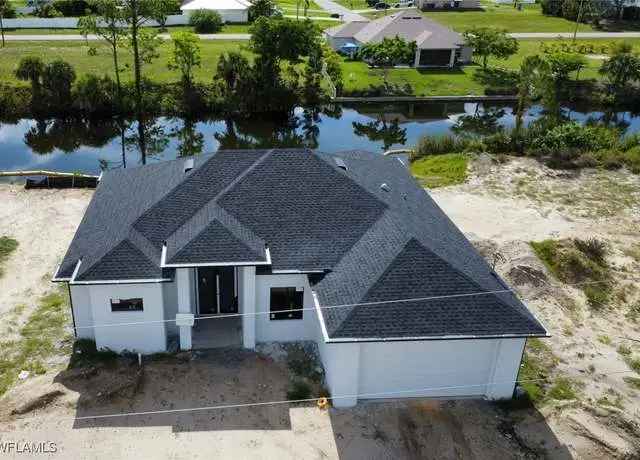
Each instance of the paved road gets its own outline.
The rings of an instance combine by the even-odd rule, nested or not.
[[[40,34],[18,35],[9,34],[5,36],[7,41],[82,41],[86,38],[82,35],[60,34]],[[624,38],[640,38],[640,32],[582,32],[577,34],[577,38],[588,39],[592,39],[601,38],[605,39]],[[573,33],[510,33],[511,36],[518,39],[551,39],[560,37],[565,38],[573,38]],[[238,33],[233,34],[202,34],[198,36],[203,40],[228,40],[241,41],[250,39],[250,34]],[[86,39],[91,41],[100,39],[98,37],[90,35]],[[161,38],[166,39],[170,38],[169,34],[160,34]],[[316,0],[316,2],[331,2],[331,0]]]
[[[334,1],[330,0],[315,0],[316,4],[325,10],[331,13],[335,13],[340,14],[345,22],[358,21],[366,21],[369,20],[365,17],[360,15],[346,7],[339,4]]]

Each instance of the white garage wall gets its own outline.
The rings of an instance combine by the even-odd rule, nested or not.
[[[159,321],[164,320],[163,288],[162,283],[145,283],[147,284],[107,285],[88,285],[93,320],[96,325],[120,323]],[[126,350],[134,352],[149,353],[166,351],[166,328],[163,322],[146,324],[103,327],[96,327],[94,331],[97,348],[106,348],[119,352]],[[143,298],[143,312],[112,312],[110,299]]]
[[[364,395],[361,399],[423,396],[440,397],[485,396],[491,399],[511,398],[524,344],[524,339],[486,339],[484,340],[452,340],[411,342],[361,343],[359,393]],[[491,382],[499,382],[501,385],[486,385]],[[384,395],[387,391],[397,394]]]
[[[256,275],[256,310],[257,314],[255,318],[256,330],[256,342],[280,341],[284,342],[306,340],[312,340],[316,339],[317,318],[315,312],[310,310],[303,311],[303,318],[299,320],[270,320],[270,287],[304,287],[304,309],[313,307],[313,299],[307,276],[302,274],[291,274],[289,275]]]
[[[90,286],[82,285],[70,285],[71,299],[73,309],[73,313],[76,329],[76,334],[78,338],[85,338],[94,339],[94,329],[86,326],[93,326],[91,303],[89,291]]]

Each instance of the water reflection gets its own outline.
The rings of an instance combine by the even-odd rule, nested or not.
[[[329,152],[353,149],[380,151],[414,145],[424,133],[435,136],[453,133],[463,136],[480,136],[511,127],[515,124],[514,108],[510,105],[466,103],[372,104],[331,105],[320,108],[297,108],[289,119],[200,119],[160,118],[146,119],[141,123],[134,120],[20,120],[15,123],[0,123],[0,170],[35,169],[48,169],[97,173],[100,168],[130,167],[145,163],[201,154],[221,149],[272,148],[296,148],[305,147]],[[616,126],[628,133],[640,131],[640,116],[630,112],[597,112],[573,109],[564,107],[561,116],[586,123]],[[525,125],[545,117],[541,107],[532,107],[525,114],[523,121]]]

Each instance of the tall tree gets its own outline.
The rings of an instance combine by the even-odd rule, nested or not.
[[[199,67],[201,63],[201,59],[200,38],[194,33],[185,31],[172,35],[173,48],[168,65],[169,69],[179,70],[181,74],[181,80],[186,91],[190,91],[193,85],[193,74],[194,68]]]
[[[518,83],[518,102],[516,112],[516,122],[515,131],[518,136],[521,132],[523,125],[524,114],[533,99],[544,97],[547,98],[547,105],[555,95],[555,88],[551,74],[551,70],[547,61],[537,55],[527,56],[522,63],[520,69]]]
[[[121,27],[123,19],[123,16],[117,0],[94,0],[91,4],[96,14],[81,17],[78,24],[82,35],[86,36],[93,34],[99,37],[108,44],[111,50],[115,80],[117,90],[118,102],[121,103],[122,99],[122,88],[120,74],[119,55],[118,53],[119,47],[126,34],[126,30]]]
[[[180,14],[180,3],[176,0],[153,0],[152,11],[152,18],[159,24],[161,32],[162,31],[166,30],[166,23],[169,15],[174,14]]]
[[[498,59],[505,59],[516,53],[519,47],[517,40],[507,35],[506,31],[490,27],[474,27],[464,32],[463,34],[466,44],[474,49],[474,54],[481,57],[483,69],[487,69],[489,57],[494,57]]]
[[[15,16],[15,11],[12,4],[11,5],[10,0],[0,0],[0,24],[1,46],[3,47],[5,46],[5,42],[4,21],[3,23],[4,18],[11,18]]]

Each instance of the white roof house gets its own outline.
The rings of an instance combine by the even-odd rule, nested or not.
[[[210,10],[217,11],[222,17],[225,22],[232,23],[244,23],[248,22],[248,11],[250,4],[250,2],[246,0],[185,0],[180,8],[183,14],[189,14],[194,11],[199,10]]]

